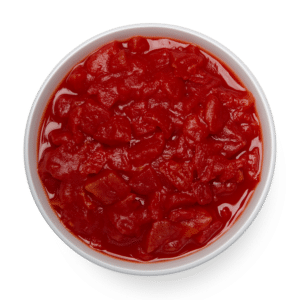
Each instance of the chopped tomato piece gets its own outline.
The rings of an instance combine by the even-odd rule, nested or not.
[[[103,167],[107,160],[107,154],[106,152],[100,144],[95,142],[93,143],[87,143],[83,146],[82,151],[85,151],[84,155],[85,157],[82,161],[79,167],[79,173],[86,176],[86,175],[91,174],[97,174]]]
[[[193,173],[191,165],[187,163],[177,163],[174,161],[170,160],[160,165],[160,170],[171,183],[179,190],[183,191],[189,189],[192,183],[193,177]]]
[[[129,171],[132,169],[132,166],[129,160],[128,156],[128,152],[126,148],[115,148],[109,156],[108,161],[108,163],[111,168],[116,170]]]
[[[155,125],[161,129],[164,134],[165,138],[167,139],[171,136],[173,129],[173,125],[169,117],[169,113],[164,108],[158,107],[159,108],[152,109],[148,111],[145,115],[144,119],[149,123]]]
[[[102,124],[108,121],[110,117],[110,112],[97,103],[91,99],[88,99],[82,106],[82,111],[80,123],[80,127],[83,132],[87,134],[92,136],[96,131],[100,124]]]
[[[223,183],[221,182],[213,182],[212,188],[215,195],[227,195],[232,193],[236,190],[237,186],[237,184],[232,182]]]
[[[218,132],[222,129],[229,117],[228,111],[223,106],[216,96],[210,96],[206,105],[205,112],[205,119],[207,124],[210,131],[210,132],[214,134]]]
[[[131,139],[131,129],[129,120],[125,117],[120,116],[116,116],[112,118],[107,122],[102,125],[99,126],[96,132],[93,137],[98,141],[108,145],[113,146],[123,144],[129,142]]]
[[[174,222],[180,222],[180,223],[183,228],[185,237],[190,237],[193,235],[197,234],[204,229],[210,224],[212,220],[212,216],[205,210],[203,208],[197,207],[193,207],[191,208],[183,208],[172,211],[169,215],[169,220],[173,221]]]
[[[56,100],[54,106],[54,113],[60,118],[64,119],[68,118],[69,115],[72,108],[83,103],[85,101],[83,101],[75,95],[65,94],[61,94]]]
[[[246,163],[246,167],[247,173],[250,179],[253,180],[257,180],[259,175],[260,167],[260,159],[259,150],[258,148],[254,148],[254,150],[253,150],[249,153],[247,162]]]
[[[138,36],[131,38],[128,42],[128,47],[130,51],[140,53],[144,52],[149,50],[149,44],[146,38]]]
[[[205,205],[210,203],[213,199],[213,195],[210,187],[208,183],[195,182],[192,186],[194,196],[197,201],[200,205]]]
[[[68,86],[72,91],[77,93],[84,92],[88,85],[92,80],[93,78],[92,76],[88,74],[87,70],[81,65],[80,65],[75,68],[72,71],[69,75],[66,81],[66,83]]]
[[[112,56],[116,54],[121,50],[121,46],[119,42],[112,42],[102,47],[97,51],[96,52],[89,56],[85,63],[87,70],[90,74],[98,76],[109,72],[109,62]]]
[[[158,220],[162,220],[164,215],[164,204],[166,197],[166,195],[160,191],[158,191],[156,192],[150,196],[150,204],[148,208],[152,219],[158,221]]]
[[[129,158],[133,164],[137,165],[141,165],[152,161],[160,155],[163,151],[165,143],[165,141],[162,133],[156,133],[153,137],[146,139],[145,139],[138,143],[133,146],[128,150]]]
[[[129,184],[134,192],[135,192],[142,195],[147,195],[154,192],[159,189],[160,185],[160,183],[155,172],[152,167],[147,167],[139,174],[135,176],[130,180]]]
[[[141,225],[147,223],[150,219],[149,213],[148,213],[147,209],[143,208],[138,200],[136,200],[136,195],[132,194],[125,199],[117,203],[110,207],[108,212],[109,216],[111,222],[120,233],[124,235],[133,236],[138,236],[141,231]]]
[[[85,188],[86,190],[91,193],[104,205],[108,205],[121,200],[125,198],[130,192],[130,188],[127,184],[116,172],[108,170],[104,170],[94,177],[93,177],[86,181]]]
[[[208,228],[204,229],[200,234],[195,237],[195,240],[201,245],[206,243],[221,230],[223,226],[222,222],[218,221],[215,222],[210,224]]]
[[[197,199],[187,194],[181,193],[174,193],[168,197],[166,203],[165,201],[165,206],[167,210],[169,210],[180,207],[185,206],[189,206],[195,204],[197,201]]]
[[[183,78],[185,80],[189,79],[191,75],[194,75],[203,65],[205,61],[205,58],[200,54],[197,55],[192,53],[185,53],[177,51],[172,51],[172,66],[176,75]]]
[[[88,95],[96,95],[98,102],[107,108],[111,108],[120,98],[119,92],[117,87],[111,83],[103,84],[105,83],[98,83],[96,82],[91,85],[87,91]]]
[[[153,224],[146,240],[146,253],[150,253],[154,251],[163,245],[168,241],[176,239],[181,233],[180,228],[174,224],[173,224],[169,221],[166,220],[162,221],[158,221],[153,223]]]
[[[205,122],[196,115],[192,115],[186,118],[184,125],[183,132],[186,137],[196,142],[200,142],[204,140],[208,135],[209,133],[208,128]]]

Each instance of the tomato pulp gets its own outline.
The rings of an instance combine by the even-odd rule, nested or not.
[[[207,246],[229,229],[246,207],[259,181],[262,163],[262,134],[258,115],[255,108],[255,99],[233,72],[222,61],[195,45],[166,38],[133,37],[125,41],[115,41],[101,47],[72,68],[54,92],[42,117],[38,145],[38,172],[51,206],[65,227],[80,240],[95,250],[124,259],[139,261],[156,261],[175,258]]]

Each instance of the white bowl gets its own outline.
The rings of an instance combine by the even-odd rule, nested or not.
[[[262,206],[270,188],[275,165],[276,147],[275,131],[271,112],[266,98],[258,82],[241,60],[225,47],[212,39],[200,33],[187,29],[171,25],[153,24],[138,24],[117,28],[98,35],[90,39],[69,53],[53,70],[45,81],[37,95],[30,112],[25,133],[25,146],[24,150],[26,174],[32,195],[41,213],[51,228],[67,245],[79,254],[92,262],[109,269],[130,274],[145,275],[159,275],[172,273],[185,270],[201,264],[215,257],[227,248],[241,236],[255,218]],[[230,230],[209,246],[193,254],[174,260],[156,263],[136,263],[122,260],[94,251],[71,234],[61,223],[50,206],[37,172],[37,140],[40,122],[46,105],[54,90],[71,68],[93,51],[102,45],[114,40],[123,40],[136,35],[162,37],[167,37],[197,44],[218,57],[233,70],[256,99],[256,107],[260,118],[263,136],[263,142],[264,152],[261,179],[246,209]]]

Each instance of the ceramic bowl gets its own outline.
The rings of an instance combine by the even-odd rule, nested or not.
[[[31,192],[38,208],[49,225],[58,236],[72,249],[85,258],[101,266],[120,272],[139,275],[156,275],[167,274],[185,270],[199,265],[215,257],[227,248],[240,237],[256,217],[262,206],[269,191],[274,170],[275,164],[276,148],[275,131],[270,108],[266,98],[259,84],[253,75],[240,59],[224,46],[212,39],[200,33],[187,29],[171,25],[153,24],[139,24],[114,29],[98,35],[85,42],[68,54],[54,69],[45,81],[37,95],[30,112],[25,135],[25,168]],[[72,67],[100,46],[114,40],[123,40],[136,35],[156,37],[167,37],[197,44],[211,53],[218,57],[230,67],[242,81],[246,87],[255,97],[257,110],[260,117],[263,137],[264,153],[261,180],[256,189],[249,204],[241,216],[227,232],[209,246],[195,253],[176,259],[164,262],[154,263],[135,263],[119,259],[94,251],[75,237],[64,227],[50,207],[37,172],[37,140],[40,122],[47,103],[56,87]]]

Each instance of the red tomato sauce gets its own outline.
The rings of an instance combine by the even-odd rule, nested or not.
[[[262,134],[254,98],[237,77],[222,61],[195,45],[169,39],[134,37],[122,42],[115,41],[100,48],[72,68],[57,88],[49,102],[41,122],[38,144],[38,172],[51,206],[65,227],[74,235],[91,248],[119,258],[138,261],[157,261],[175,258],[200,249],[213,242],[230,228],[245,209],[259,181],[262,164]]]

